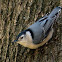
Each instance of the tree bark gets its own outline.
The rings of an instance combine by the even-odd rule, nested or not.
[[[56,21],[59,23],[55,23],[54,28],[55,28],[54,30],[54,34],[52,39],[47,43],[41,47],[38,48],[34,50],[32,50],[28,48],[26,48],[16,43],[12,43],[15,39],[18,34],[23,30],[24,30],[40,18],[47,13],[53,11],[51,10],[57,6],[62,6],[62,0],[0,0],[1,1],[0,4],[0,62],[62,62],[62,13],[60,16],[58,20]]]

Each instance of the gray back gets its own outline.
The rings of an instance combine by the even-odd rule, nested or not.
[[[33,43],[37,44],[41,42],[43,40],[44,40],[46,33],[53,24],[56,19],[58,18],[59,14],[59,13],[61,10],[61,8],[57,7],[54,9],[53,10],[49,15],[47,15],[44,17],[40,19],[29,27],[28,29],[31,29],[34,35]]]

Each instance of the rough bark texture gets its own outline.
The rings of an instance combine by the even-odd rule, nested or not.
[[[31,50],[20,45],[16,43],[12,43],[15,39],[18,34],[19,33],[23,30],[25,29],[32,24],[41,17],[52,10],[53,8],[60,5],[61,7],[62,5],[62,0],[0,0],[0,62],[62,62],[62,13],[61,15],[59,19],[58,18],[58,23],[55,23],[54,27],[55,29],[53,37],[48,43],[41,47],[37,49],[33,50]]]

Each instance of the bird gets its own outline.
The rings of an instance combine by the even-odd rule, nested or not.
[[[24,46],[25,47],[32,49],[36,49],[43,45],[51,39],[53,35],[54,30],[52,26],[53,26],[54,22],[56,22],[59,17],[59,16],[61,13],[61,11],[62,7],[59,7],[59,6],[55,8],[50,12],[52,13],[47,14],[41,18],[40,19],[30,26],[25,30],[19,33],[15,40],[13,41],[19,44]]]

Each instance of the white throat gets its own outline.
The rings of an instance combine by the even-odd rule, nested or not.
[[[25,39],[22,40],[24,41],[19,41],[18,43],[26,47],[29,46],[31,45],[29,44],[31,44],[33,40],[32,39],[31,33],[28,31],[27,30]]]

